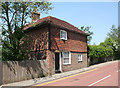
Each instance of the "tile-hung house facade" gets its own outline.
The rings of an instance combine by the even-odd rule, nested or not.
[[[40,14],[35,12],[33,12],[32,15],[32,22],[27,25],[26,26],[24,29],[26,34],[29,35],[30,40],[32,40],[32,41],[28,47],[31,51],[31,56],[35,59],[41,60],[42,59],[47,61],[48,65],[48,72],[49,74],[53,74],[56,72],[63,72],[78,69],[85,67],[87,67],[87,34],[76,27],[67,22],[64,21],[54,17],[49,16],[44,18],[41,18],[40,20]],[[35,56],[36,54],[36,58]]]

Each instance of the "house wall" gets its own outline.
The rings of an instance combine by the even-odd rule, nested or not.
[[[48,69],[48,75],[52,75],[55,74],[55,53],[56,52],[52,51],[47,50],[47,57]]]
[[[26,33],[29,35],[31,40],[33,40],[31,44],[30,42],[30,46],[29,46],[31,50],[35,51],[36,49],[36,47],[38,51],[39,50],[38,48],[40,43],[40,49],[46,49],[46,57],[47,55],[46,59],[48,64],[48,74],[51,75],[55,73],[55,50],[58,50],[59,52],[68,51],[72,51],[71,56],[71,61],[72,61],[71,65],[63,65],[61,61],[62,71],[65,72],[63,71],[68,71],[77,69],[82,68],[87,66],[87,40],[86,35],[81,35],[83,34],[76,33],[72,31],[67,30],[56,27],[52,25],[50,27],[50,39],[51,44],[50,46],[51,50],[48,50],[49,46],[49,34],[48,25],[45,26],[41,28],[36,28],[36,30],[34,30],[31,32]],[[67,31],[67,41],[64,41],[60,39],[60,30],[64,30]],[[78,62],[77,59],[78,53],[74,53],[77,52],[81,52],[83,55],[83,60],[82,62]],[[37,47],[36,46],[37,44]]]
[[[44,49],[48,49],[48,34],[49,32],[48,32],[48,25],[44,25],[40,27],[36,27],[32,29],[29,29],[29,31],[25,33],[29,36],[29,40],[30,40],[30,42],[29,45],[26,47],[29,48],[31,51],[35,51],[37,47],[37,50],[39,50],[39,48],[42,50],[44,50]],[[40,46],[40,47],[39,47]]]
[[[46,49],[47,51],[49,46],[48,43],[48,35],[49,37],[48,25],[43,25],[40,27],[35,27],[31,29],[27,30],[27,32],[24,32],[28,35],[29,39],[29,45],[24,47],[31,51],[30,56],[29,54],[29,59],[38,60],[46,58]]]
[[[86,35],[81,35],[83,34],[76,33],[72,31],[67,30],[55,27],[56,26],[51,26],[51,49],[55,50],[66,51],[81,52],[87,52],[87,39]],[[67,31],[67,41],[64,41],[60,39],[60,30],[64,30]]]
[[[83,34],[76,33],[72,31],[67,30],[53,26],[52,24],[51,27],[51,50],[57,50],[61,52],[67,51],[71,51],[71,64],[69,65],[63,65],[63,58],[60,59],[62,60],[61,63],[62,72],[73,70],[79,69],[82,68],[87,67],[87,39],[86,35],[81,35]],[[60,39],[60,30],[64,30],[67,31],[67,41],[64,41]],[[82,55],[83,62],[82,60],[82,62],[78,62],[78,54],[81,53]],[[54,62],[55,64],[55,59]]]
[[[87,67],[87,53],[81,53],[71,52],[71,64],[65,65],[62,64],[62,69],[63,72],[74,70],[82,68]],[[78,54],[82,54],[82,61],[78,61]],[[63,56],[61,60],[62,60],[62,62],[63,64]]]
[[[71,64],[64,65],[63,62],[63,58],[61,53],[61,71],[64,72],[78,69],[82,68],[87,67],[87,53],[71,52]],[[48,64],[49,68],[48,66],[49,71],[49,73],[48,71],[49,75],[55,74],[55,52],[53,51],[48,51],[47,60],[48,60]],[[78,54],[82,54],[82,61],[78,61]]]

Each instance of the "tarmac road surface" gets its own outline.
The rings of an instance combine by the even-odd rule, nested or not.
[[[80,73],[70,76],[55,80],[47,82],[40,84],[34,85],[37,86],[90,86],[88,87],[93,86],[117,86],[119,85],[120,87],[120,82],[118,80],[118,73],[120,73],[120,66],[119,64],[118,66],[118,62],[117,62],[103,66],[99,67],[99,68],[91,70],[86,72]],[[120,61],[119,63],[120,65]]]

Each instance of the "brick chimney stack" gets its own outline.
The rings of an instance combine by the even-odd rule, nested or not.
[[[34,11],[32,13],[32,17],[31,18],[32,22],[36,21],[36,20],[40,19],[40,13],[36,12],[35,8]]]

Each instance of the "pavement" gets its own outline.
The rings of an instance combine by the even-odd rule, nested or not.
[[[53,75],[48,77],[39,78],[28,80],[17,82],[8,84],[2,85],[2,88],[6,87],[4,86],[10,86],[8,87],[13,86],[17,86],[17,88],[21,88],[27,86],[31,86],[41,84],[47,82],[48,82],[59,79],[63,78],[77,74],[82,73],[93,70],[100,67],[107,65],[112,64],[116,62],[119,62],[117,61],[111,61],[103,63],[99,64],[93,65],[92,66],[80,69],[67,72],[59,73]]]

